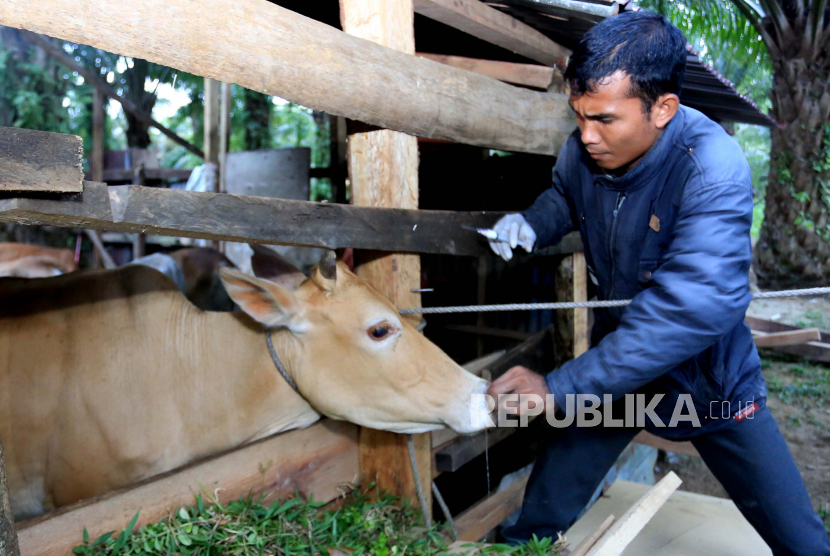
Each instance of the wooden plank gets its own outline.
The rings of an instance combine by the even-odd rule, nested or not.
[[[464,512],[454,520],[455,526],[458,532],[459,540],[470,541],[479,541],[507,517],[521,507],[525,489],[530,473],[529,471],[505,489],[495,492]]]
[[[187,181],[193,171],[189,169],[157,168],[145,168],[145,176],[147,180],[166,180]],[[116,168],[103,169],[103,174],[100,179],[95,179],[95,174],[90,172],[86,174],[86,181],[111,182],[131,182],[133,178],[133,170],[128,168],[124,169]]]
[[[485,434],[484,432],[473,435],[458,437],[455,441],[435,452],[435,470],[441,472],[454,472],[515,432],[516,428],[503,427],[490,430]]]
[[[417,13],[445,24],[481,39],[551,67],[565,68],[571,51],[555,42],[545,35],[526,24],[478,0],[414,0],[414,8]]]
[[[485,75],[503,82],[546,90],[554,79],[561,80],[561,74],[550,67],[537,65],[478,59],[458,56],[424,53],[416,53],[418,57],[426,58],[449,66]]]
[[[687,441],[678,442],[665,439],[643,430],[634,437],[633,442],[649,446],[682,455],[699,458],[700,454],[691,442]]]
[[[82,192],[82,168],[83,146],[82,139],[78,136],[16,128],[0,127],[0,192],[17,191],[56,192]]]
[[[823,362],[830,362],[830,333],[824,332],[820,332],[820,341],[793,346],[782,346],[771,348],[777,351],[807,358],[813,360]],[[772,332],[781,332],[798,330],[802,330],[802,328],[756,317],[746,316],[745,321],[753,331]]]
[[[135,513],[140,510],[137,526],[157,521],[179,506],[193,503],[195,494],[208,492],[223,504],[249,494],[269,493],[264,503],[292,495],[295,487],[304,498],[313,493],[316,501],[328,501],[338,496],[338,484],[352,481],[357,473],[357,429],[355,425],[340,421],[325,420],[305,429],[291,431],[268,438],[237,450],[96,498],[79,503],[24,523],[19,528],[21,552],[25,556],[70,556],[72,546],[82,543],[81,534],[85,526],[92,538],[126,526]]]
[[[586,556],[619,556],[634,538],[652,518],[682,482],[673,471],[672,471],[653,487],[612,526],[603,537],[599,539]]]
[[[333,249],[347,247],[379,250],[477,256],[490,248],[476,234],[462,233],[459,226],[491,227],[503,213],[410,210],[368,207],[199,192],[127,185],[107,187],[103,184],[85,182],[84,192],[51,199],[21,197],[0,199],[0,222],[91,228],[120,232],[142,232],[147,234],[259,243],[308,246]]]
[[[573,309],[574,344],[573,353],[575,358],[588,351],[590,342],[590,331],[588,315],[588,309],[583,308]],[[583,302],[587,301],[588,276],[586,262],[584,253],[579,252],[572,255],[573,275],[573,300],[576,302]]]
[[[204,156],[202,151],[182,138],[174,132],[152,118],[150,114],[143,112],[136,104],[126,97],[118,94],[114,88],[109,86],[97,72],[97,69],[88,68],[78,63],[58,46],[33,33],[26,33],[26,38],[40,47],[48,54],[71,71],[76,72],[97,90],[104,95],[115,100],[121,104],[125,112],[129,113],[139,120],[157,129],[163,134],[192,153],[200,157]]]
[[[587,553],[615,522],[615,516],[611,515],[606,518],[606,519],[595,531],[583,539],[572,551],[569,556],[585,556]]]
[[[351,134],[348,143],[348,164],[352,204],[367,207],[418,209],[418,147],[416,137],[396,131],[385,129]],[[426,502],[422,510],[428,519],[431,514],[431,494],[432,468],[431,435],[426,433],[412,435],[420,485],[416,481],[410,459],[406,435],[362,427],[360,432],[359,449],[361,474],[366,481],[376,481],[380,489],[415,501],[418,485],[422,489]],[[340,0],[342,29],[347,33],[403,53],[414,54],[414,36],[412,0]],[[411,292],[420,288],[420,257],[414,254],[366,252],[355,251],[356,273],[374,286],[398,308],[421,306],[420,294]]]
[[[14,520],[10,505],[6,483],[5,460],[4,460],[2,444],[0,444],[0,556],[19,556],[19,549]]]
[[[759,332],[753,332],[753,338],[757,347],[776,347],[789,346],[811,342],[817,342],[821,340],[821,334],[818,328],[807,329],[769,333]]]
[[[632,556],[772,556],[772,552],[731,500],[677,490],[623,553]],[[569,541],[577,543],[595,530],[609,515],[622,515],[649,489],[648,485],[621,480],[617,480],[596,502],[565,534]]]
[[[138,4],[124,0],[78,0],[68,3],[61,0],[1,0],[0,5],[0,25],[26,29],[128,56],[136,57],[193,74],[237,84],[318,110],[398,131],[497,149],[556,155],[576,125],[565,95],[519,89],[484,76],[458,70],[358,38],[264,0],[214,0],[206,11],[189,0],[147,0]],[[130,14],[129,25],[125,25],[124,14]]]

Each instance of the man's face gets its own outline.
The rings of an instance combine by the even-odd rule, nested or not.
[[[663,95],[655,104],[649,114],[644,112],[642,103],[639,98],[629,96],[630,77],[622,71],[618,71],[595,85],[596,93],[587,92],[580,96],[570,95],[569,104],[575,112],[583,143],[597,165],[606,170],[627,169],[638,161],[656,142],[662,130],[677,110],[676,103],[673,110],[665,105],[666,96],[677,100],[676,95]]]

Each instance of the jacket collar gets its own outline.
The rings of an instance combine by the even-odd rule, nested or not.
[[[583,143],[579,140],[583,162],[587,164],[594,176],[595,183],[616,191],[633,191],[647,184],[652,176],[664,166],[685,122],[685,113],[682,105],[676,114],[665,128],[655,144],[632,169],[620,176],[607,175],[595,163],[585,149]]]

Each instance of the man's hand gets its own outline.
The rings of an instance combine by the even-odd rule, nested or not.
[[[520,395],[525,394],[535,394],[541,397],[544,405],[545,396],[551,393],[543,375],[530,370],[522,366],[514,366],[490,385],[487,394],[491,396],[498,402],[499,394],[515,393]],[[520,406],[518,415],[522,414]]]
[[[501,218],[493,228],[497,233],[499,237],[508,241],[494,240],[489,240],[489,245],[493,251],[507,261],[513,258],[512,250],[521,245],[526,252],[531,253],[536,239],[536,234],[521,214],[510,214]]]

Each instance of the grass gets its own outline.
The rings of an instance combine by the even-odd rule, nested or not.
[[[825,318],[822,312],[813,310],[806,312],[803,319],[797,321],[796,325],[798,326],[812,328],[818,328],[822,330],[826,330],[830,329],[830,324]]]
[[[73,548],[73,553],[84,556],[170,556],[269,555],[294,556],[437,556],[446,552],[451,541],[445,525],[439,523],[426,529],[420,512],[396,497],[386,495],[373,502],[367,495],[371,485],[363,492],[356,491],[348,495],[345,505],[336,509],[324,509],[322,502],[304,501],[299,496],[265,506],[249,497],[226,504],[205,503],[201,495],[197,496],[193,506],[183,507],[159,521],[132,532],[138,513],[130,525],[118,535],[108,533],[92,541],[84,529],[83,544]],[[483,556],[559,556],[564,545],[561,541],[535,538],[521,547],[498,545],[486,547],[474,543],[464,544],[465,548],[478,548]]]
[[[775,396],[786,404],[799,406],[805,409],[830,407],[830,368],[811,364],[805,361],[797,364],[782,365],[771,372],[769,363],[765,361],[764,367],[769,370],[765,373],[769,394]]]

